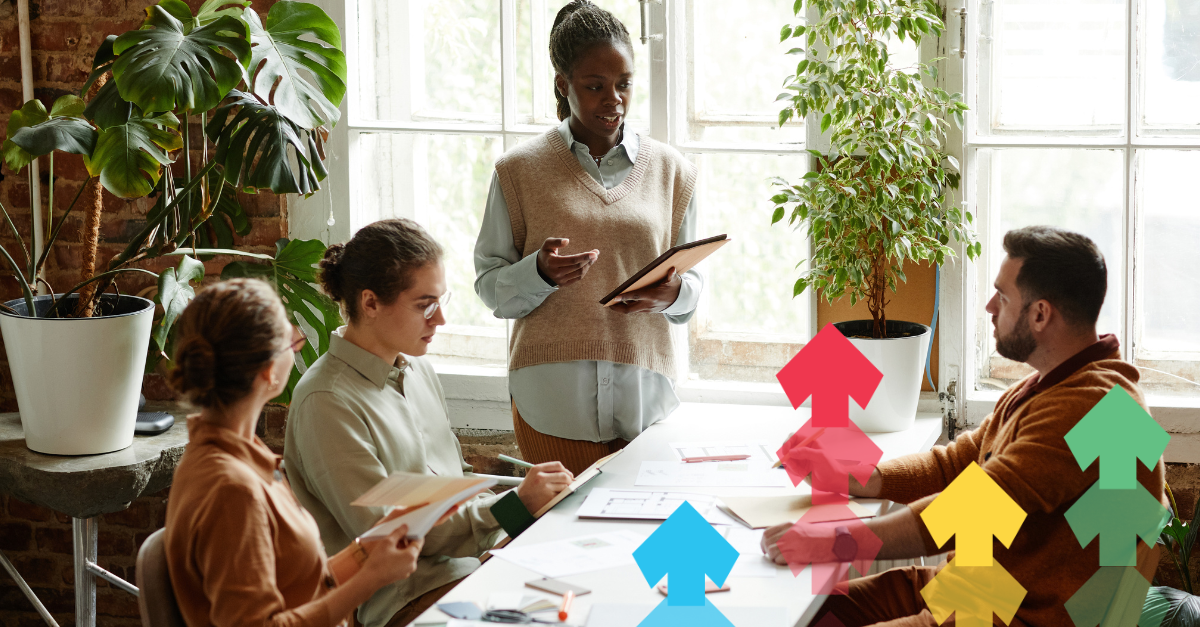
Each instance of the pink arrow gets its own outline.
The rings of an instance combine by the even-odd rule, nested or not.
[[[793,357],[776,375],[794,408],[798,408],[807,398],[812,397],[812,421],[817,427],[845,427],[849,421],[849,398],[853,398],[859,406],[865,408],[882,379],[882,373],[831,324],[827,325]]]
[[[849,477],[854,476],[861,485],[867,482],[882,456],[881,449],[851,421],[845,428],[829,429],[815,427],[811,419],[786,441],[777,453],[794,485],[798,485],[807,476],[812,475],[814,504],[831,503],[845,503],[849,492]]]
[[[867,573],[882,546],[882,541],[847,507],[811,508],[777,543],[795,577],[808,565],[812,565],[812,594],[848,594],[848,571],[851,564],[861,574]]]

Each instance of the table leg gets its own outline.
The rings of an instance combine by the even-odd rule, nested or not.
[[[74,556],[76,627],[96,627],[96,587],[94,577],[87,567],[88,562],[96,563],[97,555],[98,527],[98,516],[84,519],[72,517]]]

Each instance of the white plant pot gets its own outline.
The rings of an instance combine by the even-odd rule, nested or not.
[[[93,318],[37,318],[14,315],[0,311],[0,327],[10,367],[27,447],[37,452],[60,455],[80,455],[106,453],[126,448],[132,444],[155,303],[143,298],[105,294],[102,300],[102,311],[112,314]],[[51,306],[51,296],[35,297],[35,308],[42,313]],[[23,315],[27,310],[24,299],[15,299],[5,304]],[[62,304],[72,311],[76,297]]]
[[[866,408],[861,408],[851,399],[849,416],[863,432],[893,432],[906,430],[914,425],[928,347],[933,333],[928,326],[904,321],[888,321],[888,336],[905,333],[906,337],[890,337],[886,339],[871,339],[872,320],[861,320],[838,323],[834,325],[884,376]],[[858,338],[854,335],[864,335],[869,337]]]

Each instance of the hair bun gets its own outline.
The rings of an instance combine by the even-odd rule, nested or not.
[[[594,4],[589,0],[571,0],[558,11],[552,26],[551,30],[558,27],[564,20],[574,13],[585,7]]]
[[[346,246],[341,243],[336,243],[329,246],[325,252],[323,258],[318,264],[320,270],[318,279],[327,295],[336,302],[344,301],[344,294],[341,263],[345,254]]]
[[[177,367],[170,373],[169,384],[186,397],[202,399],[212,392],[215,385],[216,373],[215,374],[216,356],[213,347],[208,340],[197,334],[186,339],[176,352]]]

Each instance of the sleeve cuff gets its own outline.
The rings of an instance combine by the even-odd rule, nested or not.
[[[688,271],[681,276],[682,282],[676,301],[662,312],[664,315],[675,316],[690,314],[696,309],[701,291],[697,280],[692,274],[693,271]]]
[[[508,279],[519,294],[525,296],[542,297],[559,289],[543,277],[537,266],[537,254],[533,253],[513,264],[507,269]]]
[[[536,521],[535,517],[530,513],[518,496],[515,489],[509,491],[495,503],[490,508],[491,513],[508,536],[514,538],[518,536]]]

